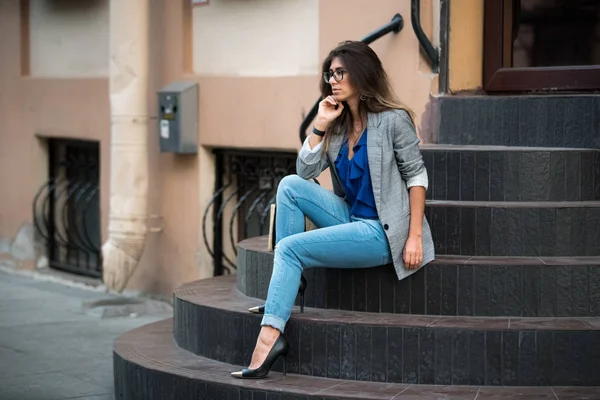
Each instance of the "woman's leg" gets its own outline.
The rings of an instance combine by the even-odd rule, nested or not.
[[[354,268],[364,268],[377,266],[391,262],[391,253],[384,230],[379,220],[367,220],[352,218],[351,222],[288,236],[280,241],[275,253],[274,268],[266,301],[265,314],[261,323],[262,327],[252,359],[250,368],[256,368],[262,364],[276,339],[284,329],[289,318],[296,295],[301,272],[307,267]]]
[[[391,262],[391,253],[384,230],[379,221],[353,218],[352,222],[292,235],[280,241],[275,255],[274,266],[265,307],[265,314],[261,324],[271,326],[283,332],[290,315],[297,292],[298,282],[303,269],[309,267],[350,268],[367,268],[381,265]]]
[[[302,178],[297,175],[288,175],[281,180],[278,187],[276,199],[276,245],[281,240],[291,235],[304,232],[305,226],[305,215],[319,228],[327,227],[350,222],[349,208],[345,200],[328,190],[313,182]]]
[[[350,222],[349,207],[344,200],[330,191],[311,181],[306,180],[296,175],[289,175],[282,179],[278,186],[276,216],[276,245],[274,253],[274,269],[269,288],[267,304],[271,304],[265,311],[280,307],[276,305],[282,293],[287,293],[295,298],[300,282],[300,273],[293,269],[288,270],[280,266],[285,257],[279,244],[304,232],[305,228],[305,217],[307,217],[319,228],[334,226]],[[254,369],[260,366],[265,359],[273,344],[284,328],[285,322],[279,318],[271,311],[270,317],[261,329],[249,368]],[[289,307],[288,318],[291,311],[292,304],[288,305],[289,301],[285,301],[285,308]],[[283,277],[279,275],[288,271],[292,273],[288,276]],[[269,320],[275,321],[269,324]]]

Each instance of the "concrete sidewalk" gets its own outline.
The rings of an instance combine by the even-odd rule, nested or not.
[[[0,272],[0,400],[56,400],[60,399],[83,400],[113,400],[112,349],[113,340],[122,333],[138,326],[173,316],[169,305],[150,301],[143,304],[133,304],[125,299],[96,291],[81,289],[22,276]],[[149,313],[142,316],[135,315],[136,310]],[[128,316],[115,316],[124,313]]]

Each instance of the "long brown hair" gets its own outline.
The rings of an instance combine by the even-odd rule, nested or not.
[[[338,58],[348,73],[352,84],[361,96],[359,103],[359,116],[367,112],[377,113],[393,109],[401,109],[406,111],[414,125],[415,113],[398,100],[390,84],[388,77],[378,56],[367,44],[359,41],[346,41],[341,43],[329,53],[322,65],[322,72],[328,72],[334,58]],[[339,117],[328,127],[324,142],[324,149],[327,150],[331,136],[351,131],[353,124],[352,116],[347,103],[343,101],[344,109]],[[321,78],[320,87],[322,99],[332,94],[332,87]]]

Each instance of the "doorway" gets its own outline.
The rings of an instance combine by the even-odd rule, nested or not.
[[[488,92],[557,91],[588,91],[600,89],[600,1],[594,0],[486,0],[484,16],[484,73],[483,87]]]

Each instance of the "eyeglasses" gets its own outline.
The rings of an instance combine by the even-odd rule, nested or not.
[[[328,83],[330,82],[332,75],[336,82],[341,82],[339,81],[343,80],[345,70],[339,69],[338,70],[332,71],[323,72],[323,78],[327,84]]]

